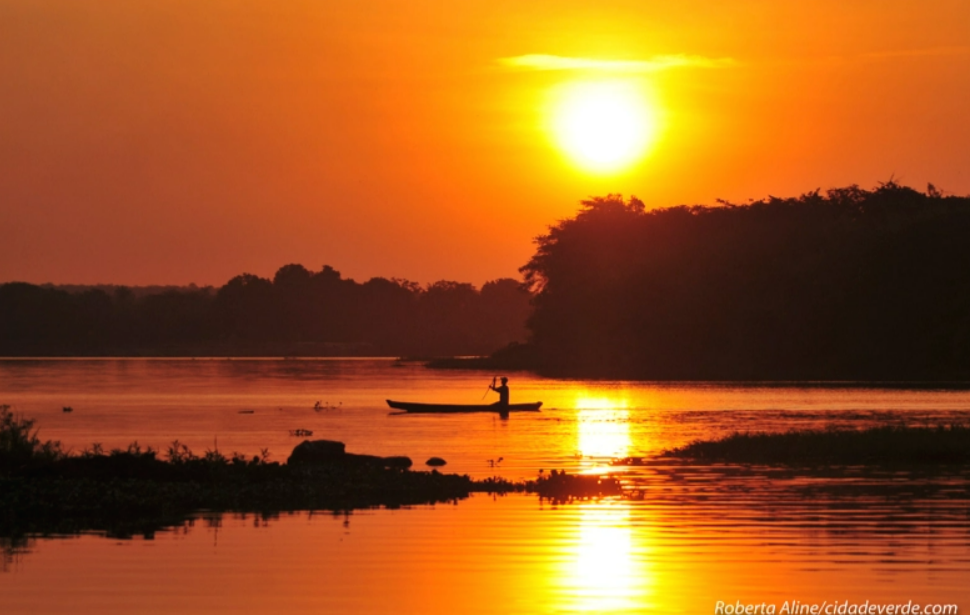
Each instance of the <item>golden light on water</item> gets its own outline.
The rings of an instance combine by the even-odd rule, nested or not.
[[[631,446],[628,401],[622,398],[594,397],[581,397],[576,401],[577,414],[578,452],[585,457],[605,457],[609,458],[628,457]]]
[[[625,612],[643,605],[644,595],[650,593],[652,578],[643,558],[637,552],[628,506],[621,502],[586,503],[580,512],[574,541],[567,546],[562,582],[569,590],[571,599],[570,610],[601,613]]]
[[[577,165],[588,172],[603,174],[622,171],[645,156],[653,142],[657,129],[657,113],[642,87],[633,81],[612,80],[608,81],[579,81],[562,86],[554,92],[550,121],[550,131],[558,147]]]

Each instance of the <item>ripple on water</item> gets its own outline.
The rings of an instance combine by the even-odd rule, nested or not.
[[[5,400],[18,412],[37,418],[42,438],[56,438],[78,451],[96,441],[108,449],[137,441],[163,450],[175,438],[201,452],[214,446],[251,455],[267,447],[280,461],[296,443],[289,430],[312,429],[315,437],[343,440],[351,452],[448,459],[447,471],[532,479],[541,468],[593,472],[623,471],[628,498],[553,504],[531,496],[473,497],[456,505],[356,512],[350,516],[303,513],[273,515],[207,514],[150,539],[117,540],[96,536],[8,541],[2,545],[2,613],[100,612],[261,613],[705,613],[724,601],[845,600],[953,602],[970,609],[965,579],[970,559],[968,475],[963,471],[937,473],[833,468],[823,474],[747,466],[686,465],[660,461],[629,468],[609,466],[614,457],[647,457],[698,438],[720,437],[735,431],[784,431],[792,428],[863,427],[884,423],[932,424],[967,421],[970,391],[836,387],[558,381],[517,374],[512,379],[514,397],[546,401],[542,413],[503,421],[494,416],[388,417],[384,398],[403,398],[434,402],[476,402],[493,374],[432,372],[413,365],[394,369],[392,361],[0,361]]]

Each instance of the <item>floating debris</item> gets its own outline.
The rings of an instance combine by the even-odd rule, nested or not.
[[[238,411],[239,414],[254,414],[255,410],[249,409],[243,409]]]
[[[62,408],[62,411],[65,413],[69,413],[73,412],[73,407],[70,406],[66,406]]]
[[[335,405],[329,402],[322,402],[317,400],[312,408],[316,411],[329,410],[336,409],[343,405],[341,401],[337,403],[339,404]]]
[[[313,435],[313,431],[308,429],[295,429],[289,431],[290,435],[303,437],[304,436],[309,436]]]

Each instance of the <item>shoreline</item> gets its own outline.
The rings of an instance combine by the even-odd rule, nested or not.
[[[228,458],[217,450],[208,450],[200,457],[176,440],[168,449],[164,461],[153,448],[143,449],[133,442],[126,450],[103,451],[97,446],[76,454],[65,453],[57,442],[38,440],[33,420],[15,416],[8,406],[0,406],[0,536],[50,531],[93,529],[115,526],[156,524],[160,520],[182,518],[198,510],[244,511],[323,510],[336,511],[453,502],[478,492],[496,495],[522,491],[558,501],[620,493],[622,486],[612,477],[574,475],[553,471],[532,480],[514,482],[497,477],[475,480],[466,475],[411,470],[412,462],[408,457],[384,457],[346,452],[343,442],[327,440],[305,440],[294,448],[286,463],[268,461],[266,452],[251,458],[235,453]]]
[[[490,357],[458,357],[436,358],[389,355],[254,355],[26,355],[22,356],[8,355],[0,356],[0,362],[35,361],[185,361],[214,362],[251,361],[381,361],[400,364],[420,363],[430,370],[479,371],[514,373],[527,373],[554,380],[627,381],[637,383],[690,384],[719,384],[766,387],[840,388],[935,389],[970,390],[970,380],[946,378],[937,379],[901,378],[873,379],[855,378],[833,379],[803,378],[737,378],[691,377],[669,378],[633,377],[621,375],[597,375],[550,371],[533,366],[512,365],[492,361]]]

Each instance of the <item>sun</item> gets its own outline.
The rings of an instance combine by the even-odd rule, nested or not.
[[[656,112],[643,90],[634,83],[619,81],[589,81],[567,84],[553,93],[550,117],[550,130],[556,144],[575,164],[587,171],[602,174],[622,171],[641,159],[648,151],[656,132]]]

